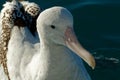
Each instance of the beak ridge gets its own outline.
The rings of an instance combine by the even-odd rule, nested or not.
[[[68,48],[70,49],[83,59],[88,65],[92,67],[93,70],[95,67],[95,60],[93,56],[86,50],[84,49],[78,41],[77,38],[74,33],[72,28],[70,27],[68,27],[65,32],[65,41]]]

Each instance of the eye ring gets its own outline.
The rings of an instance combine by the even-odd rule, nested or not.
[[[53,29],[57,28],[53,25],[51,25],[51,28]]]

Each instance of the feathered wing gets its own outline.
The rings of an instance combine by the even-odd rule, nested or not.
[[[40,11],[40,9],[38,5],[34,3],[31,3],[27,1],[25,3],[25,1],[20,3],[16,2],[7,2],[3,5],[4,7],[1,12],[0,16],[1,16],[0,18],[1,22],[0,20],[0,34],[2,37],[2,26],[3,28],[2,20],[4,23],[5,19],[4,21],[2,17],[1,19],[1,17],[5,16],[3,17],[9,17],[10,15],[11,19],[7,18],[12,21],[8,21],[4,24],[6,25],[7,24],[11,29],[11,30],[15,27],[18,27],[15,29],[19,30],[13,34],[19,34],[20,33],[25,35],[23,36],[19,35],[21,36],[17,36],[22,39],[25,38],[27,43],[27,39],[29,43],[31,36],[33,37],[28,28],[29,27],[37,27],[34,25],[29,25],[29,23],[32,23],[30,24],[34,23],[33,19],[35,20]],[[2,63],[2,66],[0,63],[0,80],[9,80],[6,78],[10,76],[6,75],[4,71],[5,71],[5,66],[4,68]],[[19,21],[19,18],[21,22],[21,19],[24,23],[25,21],[25,24],[21,26],[21,23],[20,25],[16,22]],[[18,49],[19,52],[19,49],[18,48],[14,47],[15,49],[13,49],[13,52],[17,50],[16,49]],[[24,11],[21,11],[20,7],[21,9],[23,6]],[[17,80],[20,80],[16,78],[18,77],[15,78],[15,76],[11,78],[13,78]],[[39,40],[33,39],[37,42]],[[10,23],[13,22],[11,26],[11,24],[8,23]],[[27,26],[25,30],[25,28],[22,27],[24,27]],[[16,75],[20,77],[17,73]],[[27,31],[29,32],[29,33],[25,32]],[[34,11],[37,13],[32,12]],[[13,33],[15,30],[14,28]],[[17,43],[19,41],[18,39]],[[19,74],[21,73],[19,72],[18,72]],[[9,11],[11,12],[6,12]],[[15,10],[15,15],[14,13]],[[26,49],[27,51],[27,46]],[[6,59],[6,54],[5,57]],[[19,55],[18,58],[19,60]],[[16,66],[15,64],[14,67]],[[24,12],[24,16],[23,14]],[[26,25],[27,23],[28,25]],[[30,34],[31,34],[30,36],[29,34]],[[1,44],[0,46],[2,46]],[[25,50],[24,48],[23,50]],[[8,62],[10,62],[9,60]],[[15,74],[14,72],[13,74]],[[26,3],[28,4],[25,4]],[[21,27],[23,28],[20,28]],[[10,33],[12,34],[11,32]],[[10,49],[11,51],[11,48]],[[13,61],[14,63],[14,60]]]
[[[0,45],[0,63],[3,67],[4,71],[8,78],[8,80],[10,80],[10,79],[7,63],[7,58],[8,44],[10,39],[11,31],[14,26],[16,20],[18,16],[21,16],[22,18],[22,13],[20,11],[20,7],[22,7],[18,5],[16,1],[14,1],[10,3],[6,3],[4,6],[4,7],[1,12],[1,18],[2,30],[1,34],[0,38],[1,36]],[[8,6],[5,5],[9,4],[8,5]]]
[[[4,72],[3,66],[0,64],[0,80],[8,80],[7,76],[6,75]],[[2,29],[1,18],[1,12],[0,14],[0,36],[1,34]],[[1,36],[0,38],[1,40]]]
[[[4,72],[3,66],[0,64],[0,80],[8,80],[8,79],[5,73]],[[1,17],[1,12],[0,14],[0,35],[1,35],[2,30]],[[1,36],[0,38],[1,40]]]

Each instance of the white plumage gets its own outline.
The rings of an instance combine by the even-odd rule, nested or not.
[[[84,67],[82,62],[81,59],[74,55],[74,54],[71,50],[75,52],[78,56],[82,57],[92,68],[93,66],[94,68],[95,64],[93,57],[84,49],[79,45],[77,40],[76,40],[75,36],[72,32],[71,29],[73,26],[73,18],[70,12],[66,9],[62,7],[52,7],[54,8],[50,8],[42,12],[39,16],[37,20],[37,28],[40,39],[40,52],[38,52],[38,54],[33,57],[33,59],[31,63],[29,63],[29,68],[27,69],[31,70],[32,74],[31,76],[35,76],[33,78],[33,80],[90,80],[90,78]],[[31,66],[35,66],[35,69],[31,68]]]
[[[94,68],[95,64],[93,57],[84,49],[79,45],[76,39],[75,38],[74,40],[75,36],[71,33],[71,29],[73,26],[73,19],[71,13],[66,9],[62,7],[52,7],[54,8],[50,8],[42,12],[39,16],[37,20],[37,30],[39,35],[40,41],[39,43],[38,35],[34,36],[33,36],[28,27],[22,27],[14,26],[12,30],[11,35],[8,46],[7,59],[7,64],[10,77],[11,80],[91,80],[83,64],[82,60],[77,56],[81,56],[90,66]],[[78,55],[76,55],[72,52],[74,52]],[[4,79],[0,79],[1,80],[6,80]],[[1,68],[0,70],[3,71]],[[1,73],[0,73],[1,75],[3,74]]]
[[[14,23],[12,27],[11,25],[11,34],[8,46],[7,57],[7,65],[11,67],[8,67],[8,71],[10,74],[10,79],[13,80],[21,80],[20,70],[19,66],[20,68],[20,64],[21,56],[25,53],[23,52],[29,50],[29,47],[28,46],[25,50],[24,47],[24,45],[28,43],[25,42],[30,42],[31,44],[34,43],[39,42],[38,36],[36,31],[34,30],[33,34],[34,33],[35,33],[33,37],[32,32],[31,34],[30,29],[33,29],[28,27],[33,27],[35,29],[34,27],[37,27],[35,26],[33,26],[28,23],[32,23],[30,24],[35,23],[37,22],[31,21],[34,19],[35,21],[36,15],[37,17],[40,12],[40,9],[38,5],[34,3],[31,3],[27,1],[20,2],[20,3],[16,1],[11,1],[13,2],[6,2],[6,4],[4,4],[4,7],[1,12],[2,15],[0,15],[1,16],[0,19],[1,17],[0,26],[0,34],[2,31],[2,24],[3,18],[1,18],[5,15],[3,14],[6,14],[8,10],[9,11],[15,10],[15,12],[13,11],[13,14],[8,14],[4,16],[7,17],[12,16],[15,18],[13,19]],[[8,80],[7,77],[3,71],[4,71],[1,65],[0,66],[1,67],[0,70],[1,72],[0,72],[1,76],[0,74],[0,80]],[[22,21],[22,23],[25,22],[26,19],[26,24],[22,24],[21,26],[20,22]],[[24,11],[25,12],[21,11],[23,7]],[[5,24],[9,24],[10,21],[7,22],[9,23],[5,22],[7,23]],[[11,56],[13,57],[8,57]],[[20,21],[19,19],[20,17]],[[19,14],[20,13],[22,14]],[[22,54],[19,54],[20,53]]]

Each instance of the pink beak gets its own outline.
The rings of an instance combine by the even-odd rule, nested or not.
[[[72,28],[70,27],[68,27],[65,32],[65,39],[67,47],[70,49],[83,59],[88,65],[92,67],[93,70],[95,67],[95,60],[93,56],[86,50],[81,46],[76,37]]]

